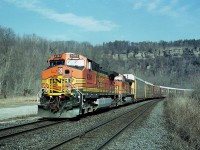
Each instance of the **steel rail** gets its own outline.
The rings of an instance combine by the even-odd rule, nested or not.
[[[134,122],[140,117],[148,110],[159,101],[156,101],[153,103],[143,111],[135,117],[127,124],[115,134],[112,136],[97,148],[97,150],[101,150],[102,149],[107,145],[121,133],[126,129]]]
[[[44,125],[37,127],[21,131],[15,133],[7,134],[9,135],[0,136],[0,140],[2,140],[6,138],[12,137],[18,135],[28,132],[43,128],[58,124],[66,121],[67,120],[64,120],[56,122],[50,124]],[[18,127],[22,127],[28,125],[26,126],[31,125],[33,125],[31,123],[27,123],[29,124],[24,124],[20,126],[21,125],[17,126],[16,127],[17,128]],[[14,129],[15,127],[14,125],[14,127],[8,128],[6,128],[2,130],[0,130],[0,132],[1,134],[1,131],[5,131],[10,129]],[[40,122],[34,122],[32,123],[34,124],[39,123],[44,121],[38,121]],[[45,121],[47,120],[43,120]]]
[[[16,128],[25,126],[34,124],[39,123],[44,121],[46,120],[38,120],[36,121],[27,123],[14,126],[12,126],[0,129],[0,133],[2,131],[4,131]]]
[[[103,123],[97,125],[93,127],[86,130],[85,131],[75,135],[60,143],[48,149],[51,150],[55,149],[75,139],[85,135],[85,134],[98,128],[106,124],[111,122],[112,121],[117,119],[127,114],[140,108],[146,105],[147,105],[153,101],[149,101],[151,102],[148,102],[135,108],[128,111],[124,113],[119,115],[116,117],[103,122]]]

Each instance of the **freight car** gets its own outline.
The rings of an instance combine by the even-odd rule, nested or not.
[[[170,91],[174,92],[175,89],[153,85],[153,84],[143,80],[139,78],[132,74],[120,74],[116,72],[112,71],[106,71],[101,68],[96,62],[84,56],[79,54],[69,53],[62,53],[64,54],[54,55],[47,61],[48,65],[46,69],[42,71],[42,89],[40,95],[40,101],[38,107],[38,114],[40,117],[53,118],[73,118],[85,113],[93,112],[97,110],[106,108],[110,108],[147,99],[159,98],[167,96],[170,92]]]
[[[140,78],[135,76],[136,75],[130,74],[124,74],[124,76],[128,79],[132,81],[132,85],[131,87],[134,92],[133,95],[134,93],[134,99],[135,101],[139,101],[147,99],[151,99],[160,98],[162,97],[161,89],[160,86],[157,86],[153,84],[143,80],[143,79]]]
[[[170,87],[160,86],[162,96],[164,97],[171,96],[186,96],[190,95],[193,90],[194,89],[188,89],[176,88]]]
[[[146,81],[145,82],[145,97],[146,99],[150,99],[154,98],[154,85],[153,84]]]
[[[127,79],[131,80],[132,84],[131,88],[133,92],[134,96],[134,101],[140,101],[146,99],[153,98],[153,90],[152,90],[154,85],[139,78],[132,74],[124,74],[124,75]]]

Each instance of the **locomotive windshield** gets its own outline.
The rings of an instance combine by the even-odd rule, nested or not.
[[[50,60],[50,67],[53,67],[59,65],[64,65],[64,62],[66,61],[62,60]]]
[[[71,67],[79,69],[83,69],[85,64],[84,61],[85,60],[79,60],[81,59],[77,60],[67,60],[66,65]]]

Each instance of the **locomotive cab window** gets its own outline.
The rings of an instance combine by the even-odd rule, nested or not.
[[[48,67],[52,67],[60,65],[64,65],[64,62],[66,61],[62,60],[50,60],[50,66]]]

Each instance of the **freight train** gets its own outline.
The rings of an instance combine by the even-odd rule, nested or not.
[[[64,54],[55,55],[48,59],[48,67],[42,71],[42,87],[39,100],[38,110],[38,114],[40,117],[51,118],[73,118],[78,116],[84,114],[106,108],[110,108],[147,99],[152,99],[166,97],[169,91],[174,91],[179,89],[171,89],[170,87],[166,87],[158,86],[143,80],[139,78],[132,74],[120,74],[116,72],[112,71],[106,71],[102,69],[99,64],[92,60],[82,55],[73,53],[62,53]]]

